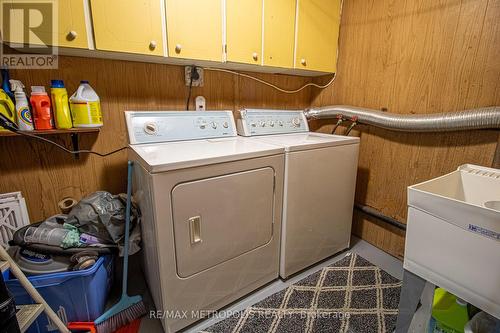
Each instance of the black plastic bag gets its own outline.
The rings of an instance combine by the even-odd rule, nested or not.
[[[104,191],[99,191],[93,193],[79,201],[77,205],[73,207],[68,216],[66,223],[72,224],[78,228],[80,232],[89,234],[101,239],[113,242],[113,243],[122,244],[124,235],[125,223],[125,215],[126,197],[124,194],[114,195]],[[131,217],[131,232],[139,222],[140,213],[136,205],[132,202]],[[131,242],[135,241],[131,238]]]

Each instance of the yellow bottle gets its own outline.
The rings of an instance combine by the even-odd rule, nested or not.
[[[103,119],[100,104],[100,100],[97,94],[89,84],[88,81],[81,81],[77,90],[69,99],[74,127],[95,128],[103,126]]]
[[[1,113],[11,121],[11,122],[16,123],[16,116],[15,107],[12,101],[8,95],[6,94],[4,90],[0,89],[0,113]],[[1,127],[0,125],[0,131],[8,131]]]
[[[68,96],[67,91],[62,80],[51,80],[51,93],[52,105],[54,114],[55,124],[57,129],[69,129],[73,127],[72,119],[68,100]]]

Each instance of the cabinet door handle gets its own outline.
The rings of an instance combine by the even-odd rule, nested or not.
[[[151,40],[149,46],[150,50],[155,50],[157,46],[157,42],[155,40]]]
[[[72,30],[71,31],[70,30],[66,36],[66,38],[68,41],[72,41],[75,40],[77,36],[77,32]]]
[[[175,48],[175,52],[178,53],[180,53],[182,48],[181,44],[176,44]]]
[[[258,55],[255,51],[252,55],[253,60],[256,61],[258,60]]]
[[[306,66],[306,59],[304,58],[301,59],[301,64],[304,66]]]
[[[202,242],[201,235],[201,216],[197,216],[193,217],[190,217],[188,221],[189,225],[190,239],[191,245],[194,245]]]

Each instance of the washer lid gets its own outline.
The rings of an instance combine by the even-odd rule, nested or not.
[[[255,140],[239,137],[232,137],[228,138],[223,138],[172,142],[149,144],[131,145],[129,151],[133,158],[135,157],[139,159],[147,170],[152,173],[186,168],[252,158],[273,155],[283,153],[285,148]]]
[[[344,145],[353,144],[358,144],[360,140],[358,137],[341,136],[314,132],[310,132],[306,133],[291,134],[277,135],[270,135],[259,137],[255,137],[252,139],[277,145],[284,147],[286,151],[297,151],[311,149]]]

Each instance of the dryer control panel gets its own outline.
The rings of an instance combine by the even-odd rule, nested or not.
[[[125,111],[126,120],[130,144],[139,144],[191,140],[213,138],[233,137],[237,135],[232,111],[155,111],[151,112],[135,111]]]
[[[243,109],[239,111],[237,122],[237,130],[239,135],[244,136],[253,136],[279,134],[309,132],[308,122],[302,110],[280,110],[258,109]]]

